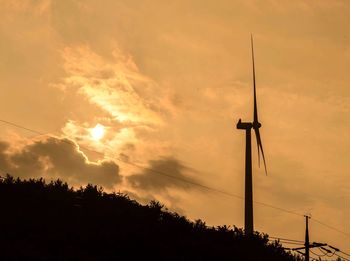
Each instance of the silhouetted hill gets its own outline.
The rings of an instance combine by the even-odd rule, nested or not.
[[[166,211],[160,203],[154,201],[145,207],[123,194],[114,194],[104,193],[100,188],[90,185],[75,191],[60,180],[46,184],[43,179],[35,180],[19,180],[8,176],[0,181],[0,260],[267,260],[271,261],[278,260],[301,260],[284,251],[276,241],[273,245],[268,243],[268,236],[256,233],[253,237],[247,238],[243,236],[242,230],[235,228],[230,230],[227,226],[217,227],[207,227],[204,222],[199,220],[192,222],[176,213]]]

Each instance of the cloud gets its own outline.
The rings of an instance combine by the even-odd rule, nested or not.
[[[194,178],[191,174],[197,171],[188,167],[175,157],[168,156],[158,158],[155,160],[149,160],[148,167],[141,172],[125,177],[126,182],[124,183],[127,188],[123,190],[131,197],[144,204],[148,204],[150,201],[155,200],[160,202],[165,205],[167,209],[184,214],[188,211],[183,206],[183,201],[189,190],[196,191],[199,187],[194,184],[201,185],[201,182]]]
[[[145,170],[141,173],[128,176],[128,180],[133,187],[145,190],[155,190],[157,191],[166,190],[167,188],[174,187],[185,189],[191,188],[193,185],[190,183],[199,183],[195,179],[190,177],[186,175],[191,169],[182,164],[180,161],[172,157],[164,157],[157,160],[153,160],[149,161],[149,168],[145,168]]]
[[[171,96],[169,89],[159,85],[140,71],[132,57],[115,45],[108,58],[100,54],[89,45],[76,44],[65,48],[61,53],[64,61],[63,68],[66,74],[62,81],[55,85],[68,96],[73,92],[97,110],[87,111],[83,119],[82,117],[69,118],[62,130],[66,136],[82,145],[91,147],[95,150],[102,151],[108,156],[114,156],[116,151],[126,154],[131,158],[145,162],[151,158],[147,156],[152,155],[151,159],[163,154],[169,148],[166,136],[162,141],[159,137],[164,136],[164,132],[158,135],[167,124],[163,119],[168,119],[176,110],[169,96]],[[88,131],[98,123],[105,126],[106,134],[101,142],[97,143],[91,139]]]
[[[157,96],[152,96],[147,92],[155,90],[153,81],[142,75],[131,58],[123,55],[120,50],[115,49],[112,55],[114,59],[114,62],[107,61],[86,46],[78,46],[70,48],[65,48],[63,55],[65,61],[64,68],[68,75],[64,82],[67,87],[77,87],[80,93],[86,97],[91,103],[101,108],[109,114],[111,118],[119,122],[127,122],[137,124],[158,124],[162,121],[157,113],[162,110],[158,104]]]
[[[0,142],[0,162],[3,167],[2,171],[6,171],[9,174],[23,178],[32,178],[43,177],[47,179],[55,179],[60,178],[72,185],[78,186],[90,183],[100,185],[108,189],[111,189],[122,181],[122,177],[119,174],[119,167],[115,162],[104,160],[96,162],[90,162],[85,155],[81,152],[76,144],[67,139],[62,139],[48,138],[48,139],[31,143],[26,145],[20,149],[12,152],[8,143],[4,142]]]

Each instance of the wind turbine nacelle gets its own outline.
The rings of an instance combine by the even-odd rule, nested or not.
[[[237,129],[251,129],[253,126],[254,125],[250,122],[242,122],[240,118],[239,120],[236,126],[237,126]]]

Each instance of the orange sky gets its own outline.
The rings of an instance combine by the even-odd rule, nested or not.
[[[254,196],[256,200],[304,214],[309,212],[313,218],[350,233],[350,162],[349,158],[350,138],[350,73],[350,3],[346,1],[225,1],[168,1],[70,0],[64,1],[42,0],[0,0],[0,54],[1,118],[48,134],[41,136],[1,123],[0,168],[17,176],[26,177],[64,178],[74,186],[94,182],[111,189],[126,191],[139,200],[159,199],[169,207],[193,219],[201,218],[211,225],[225,224],[243,227],[243,201],[207,191],[121,163],[116,158],[152,168],[240,196],[244,195],[244,133],[235,129],[237,119],[252,120],[252,87],[250,45],[250,33],[254,33],[255,45],[259,114],[262,125],[261,133],[270,175],[265,176],[262,168],[258,170],[255,140],[253,150]],[[255,228],[275,236],[303,240],[304,222],[302,217],[255,205]],[[326,242],[350,253],[350,237],[329,229],[311,220],[311,240]],[[90,130],[98,123],[105,126],[105,136],[99,141],[91,139]],[[98,151],[103,154],[92,153],[85,148]],[[49,139],[50,135],[57,136],[59,140]]]

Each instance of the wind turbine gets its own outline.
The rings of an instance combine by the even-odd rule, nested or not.
[[[258,151],[258,156],[259,168],[260,166],[260,151],[262,156],[264,164],[265,172],[267,175],[267,170],[266,165],[265,158],[260,135],[259,128],[261,127],[261,123],[258,120],[258,114],[256,96],[255,66],[254,61],[254,55],[253,38],[251,35],[252,64],[253,66],[253,79],[254,101],[254,109],[253,122],[242,122],[240,118],[237,124],[237,129],[241,129],[246,131],[246,137],[245,172],[245,234],[249,235],[253,234],[254,230],[253,221],[253,200],[252,177],[252,172],[251,139],[251,129],[255,129],[254,130],[256,136]]]

